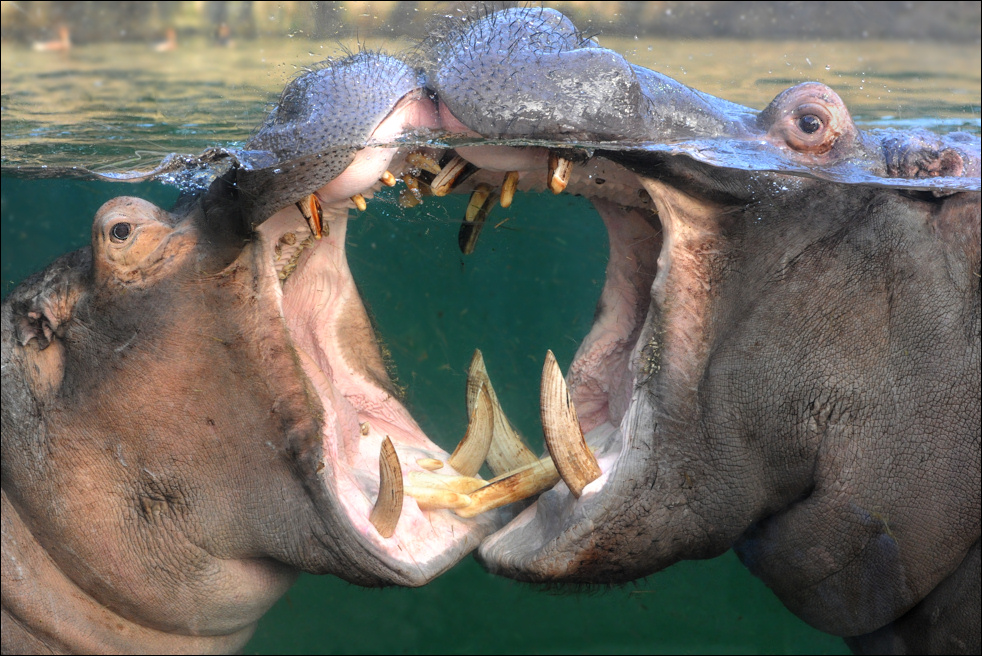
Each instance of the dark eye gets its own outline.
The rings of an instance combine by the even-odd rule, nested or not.
[[[110,231],[110,237],[115,242],[123,242],[130,236],[132,229],[130,224],[126,222],[121,222],[114,224]]]
[[[797,120],[797,124],[800,130],[806,134],[813,134],[822,128],[822,121],[817,116],[810,114],[800,116]]]

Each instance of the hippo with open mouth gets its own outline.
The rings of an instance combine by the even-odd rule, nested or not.
[[[857,651],[979,651],[980,436],[979,139],[966,135],[859,131],[835,92],[814,82],[788,89],[760,113],[699,93],[597,46],[556,11],[508,10],[465,23],[435,43],[425,74],[381,54],[357,54],[296,79],[245,150],[207,155],[229,168],[208,190],[167,212],[134,198],[111,200],[95,218],[91,249],[68,255],[18,288],[3,305],[3,650],[236,649],[299,570],[335,574],[364,585],[425,583],[475,548],[490,571],[529,581],[620,582],[642,577],[682,559],[712,557],[732,547],[793,612],[820,629],[846,637]],[[451,455],[429,442],[400,403],[344,258],[346,216],[378,188],[403,179],[405,203],[457,191],[472,195],[460,232],[461,251],[474,249],[490,207],[528,189],[588,196],[609,231],[611,258],[593,326],[564,377],[555,359],[547,356],[540,403],[548,457],[534,455],[511,429],[477,352],[468,373],[468,434]],[[455,134],[454,147],[433,145],[441,130]],[[494,479],[479,477],[486,461]]]

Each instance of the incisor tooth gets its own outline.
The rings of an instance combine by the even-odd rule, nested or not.
[[[465,160],[459,156],[455,155],[447,165],[442,168],[433,180],[431,184],[432,193],[436,196],[444,196],[450,192],[454,187],[468,177],[476,169]]]
[[[350,198],[351,200],[359,211],[365,211],[367,207],[366,200],[362,194],[355,194]]]
[[[392,187],[396,185],[396,179],[394,175],[389,171],[387,170],[383,172],[380,178],[381,182],[388,187]]]
[[[458,235],[458,244],[462,254],[467,255],[473,253],[477,240],[488,214],[496,201],[492,188],[484,183],[480,183],[472,193],[465,214],[465,219],[460,228]]]
[[[547,354],[544,365],[540,393],[541,416],[545,442],[561,476],[576,498],[580,497],[585,486],[599,477],[602,472],[595,458],[587,445],[562,373],[551,350]]]
[[[561,193],[567,186],[570,178],[573,162],[554,154],[550,154],[549,158],[548,181],[548,188],[555,194]]]
[[[487,481],[474,477],[437,474],[427,471],[411,471],[408,475],[408,482],[411,487],[427,487],[439,489],[445,489],[464,494],[468,494],[486,485]]]
[[[458,516],[469,518],[488,511],[529,497],[548,489],[557,483],[560,477],[552,460],[547,457],[506,475],[495,478],[488,485],[468,494],[472,501],[470,505],[455,511]]]
[[[486,458],[490,447],[493,434],[492,411],[490,399],[486,390],[481,390],[478,394],[477,401],[471,414],[467,432],[447,462],[463,476],[472,476],[478,473]]]
[[[401,513],[404,493],[401,466],[390,438],[386,436],[381,445],[379,461],[379,495],[369,517],[370,521],[382,537],[388,538],[393,535]]]
[[[443,468],[444,464],[442,460],[431,458],[420,458],[415,462],[421,467],[429,471],[434,471]]]
[[[446,509],[459,509],[471,505],[472,501],[468,495],[455,492],[448,489],[440,489],[425,487],[406,486],[405,494],[415,499],[419,508],[424,511]]]
[[[502,409],[487,373],[481,350],[475,350],[468,371],[466,394],[466,403],[469,415],[473,413],[482,386],[486,391],[491,403],[493,422],[493,437],[487,457],[487,463],[496,477],[537,462],[538,458],[527,448],[522,439],[510,423]]]
[[[422,152],[417,151],[409,154],[406,158],[406,163],[413,168],[419,169],[430,173],[436,175],[440,173],[441,169],[437,160]]]
[[[315,239],[321,239],[325,230],[329,233],[329,228],[323,222],[323,214],[320,202],[315,194],[311,194],[306,198],[297,202],[296,206],[304,217]]]
[[[510,171],[506,173],[502,186],[500,200],[501,207],[506,208],[510,207],[519,182],[519,172],[515,171]]]

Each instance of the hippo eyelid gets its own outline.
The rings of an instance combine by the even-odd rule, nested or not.
[[[109,233],[110,240],[115,243],[123,243],[132,235],[133,229],[132,225],[124,221],[116,223],[110,228]]]

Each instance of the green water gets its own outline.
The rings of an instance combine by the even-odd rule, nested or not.
[[[401,210],[389,195],[376,201],[350,225],[348,249],[354,275],[389,347],[412,412],[427,433],[447,448],[464,433],[463,376],[473,348],[481,347],[505,411],[532,443],[539,446],[538,381],[545,350],[553,349],[564,368],[590,325],[606,262],[606,234],[592,209],[581,198],[520,196],[510,211],[494,210],[475,254],[464,261],[455,242],[465,199],[428,200],[420,209]],[[278,89],[301,67],[319,60],[335,48],[296,39],[242,43],[236,50],[216,49],[202,42],[162,56],[134,44],[79,48],[69,54],[35,53],[11,44],[2,45],[3,90],[2,264],[0,275],[4,297],[17,282],[62,253],[88,244],[92,215],[104,201],[121,194],[141,196],[169,207],[177,191],[159,184],[107,184],[62,177],[46,180],[16,172],[18,167],[139,166],[172,151],[196,152],[208,146],[244,142]],[[587,593],[544,591],[486,575],[471,558],[423,589],[364,590],[330,577],[304,576],[262,621],[246,653],[458,652],[625,653],[846,653],[843,642],[803,625],[729,553],[711,561],[681,563],[628,587]],[[760,108],[783,88],[805,79],[818,79],[836,87],[861,125],[979,131],[980,57],[979,45],[851,42],[638,41],[601,39],[602,43],[699,89]]]

